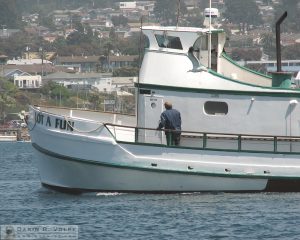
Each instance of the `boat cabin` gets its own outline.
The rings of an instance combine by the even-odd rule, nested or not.
[[[188,28],[182,27],[169,27],[147,26],[142,28],[143,33],[148,37],[149,45],[146,49],[140,72],[139,80],[136,84],[138,103],[137,111],[138,121],[138,127],[156,128],[161,113],[164,109],[163,105],[164,101],[171,101],[174,107],[182,113],[182,129],[188,131],[226,133],[264,134],[286,136],[300,136],[300,110],[298,106],[300,99],[300,94],[298,90],[288,88],[272,87],[272,78],[245,68],[241,67],[228,57],[224,51],[225,39],[225,32],[221,29]]]

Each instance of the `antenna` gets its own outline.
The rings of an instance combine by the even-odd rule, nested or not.
[[[176,27],[178,27],[179,18],[180,12],[180,0],[178,0],[177,7],[177,16],[176,23]]]
[[[208,49],[208,67],[210,70],[211,66],[211,0],[209,0],[209,33],[208,46],[209,44]]]
[[[139,117],[139,102],[140,96],[139,98],[140,92],[140,84],[139,79],[140,81],[140,76],[141,63],[142,45],[142,34],[143,20],[143,16],[141,16],[140,23],[140,30],[139,47],[139,72],[137,82],[137,92],[136,109],[136,119],[137,123],[136,125],[138,126],[139,121],[138,115]],[[135,141],[139,140],[138,139],[138,128],[136,128],[135,133]]]

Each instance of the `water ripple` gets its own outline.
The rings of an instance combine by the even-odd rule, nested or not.
[[[109,193],[91,193],[79,195],[70,195],[60,193],[43,188],[40,183],[35,161],[36,157],[30,144],[26,143],[0,143],[0,159],[1,163],[0,176],[0,224],[70,224],[79,226],[79,239],[170,239],[180,240],[185,239],[300,239],[300,209],[299,205],[300,193],[269,193],[247,194],[212,193],[164,194],[131,194]]]

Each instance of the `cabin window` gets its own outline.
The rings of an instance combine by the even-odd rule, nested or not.
[[[159,46],[160,47],[165,48],[169,48],[183,50],[182,45],[179,37],[169,36],[165,35],[155,34],[155,37]]]
[[[151,94],[151,90],[145,89],[140,89],[140,94],[146,94],[150,95]]]
[[[200,63],[204,66],[208,67],[208,36],[206,35],[201,35],[195,42],[192,49],[193,49],[193,53],[194,57],[196,57]]]
[[[194,44],[193,48],[197,51],[201,50],[202,51],[207,51],[208,49],[208,39],[207,35],[203,35],[199,37]]]
[[[143,40],[142,41],[144,44],[144,48],[149,48],[150,44],[149,38],[145,35],[143,35]]]
[[[206,114],[211,115],[226,115],[228,112],[228,104],[226,102],[212,101],[206,101],[204,105],[204,110]]]

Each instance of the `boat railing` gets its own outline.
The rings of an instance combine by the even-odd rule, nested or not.
[[[119,142],[164,146],[197,149],[232,151],[257,152],[280,153],[284,154],[287,153],[300,153],[300,136],[277,136],[265,135],[247,134],[225,133],[200,132],[190,131],[180,131],[181,134],[180,143],[177,147],[172,142],[172,138],[168,142],[165,134],[166,131],[173,132],[177,132],[179,131],[164,129],[160,130],[152,128],[146,128],[129,126],[119,125],[107,123],[108,124],[104,124],[110,131],[118,143]],[[172,144],[168,145],[167,142]]]

